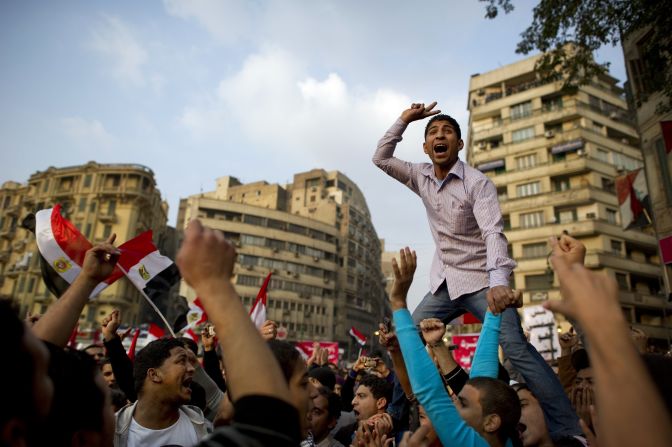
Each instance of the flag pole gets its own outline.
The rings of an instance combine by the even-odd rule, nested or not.
[[[147,303],[151,306],[156,313],[161,319],[173,338],[177,338],[176,337],[175,333],[165,317],[158,308],[148,296],[140,288],[136,287],[136,288],[141,294],[145,299]],[[129,273],[122,267],[120,263],[117,263],[117,265],[127,278]],[[130,282],[135,286],[132,281]]]

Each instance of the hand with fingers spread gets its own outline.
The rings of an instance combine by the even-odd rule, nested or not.
[[[104,318],[101,324],[102,328],[101,330],[105,341],[109,341],[113,339],[118,336],[117,331],[121,323],[120,312],[118,309],[114,309],[113,311]]]
[[[378,425],[368,423],[368,421],[360,423],[355,435],[355,438],[350,447],[389,447],[393,445],[392,443],[394,439],[393,437],[388,438],[386,432],[381,432]]]
[[[574,332],[573,327],[569,331],[564,333],[560,335],[559,339],[559,343],[561,348],[561,356],[566,356],[571,355],[575,347],[579,346],[579,336]]]
[[[403,111],[401,115],[401,120],[408,124],[414,121],[423,119],[440,113],[440,110],[433,110],[438,103],[435,101],[426,106],[424,103],[413,103],[410,108]]]
[[[82,266],[81,275],[90,282],[96,285],[104,280],[112,273],[121,253],[113,244],[117,235],[113,233],[105,242],[94,246],[86,252]]]
[[[204,351],[209,352],[215,348],[215,337],[214,330],[211,330],[211,328],[214,329],[212,325],[207,325],[202,328],[201,334],[201,340],[203,347]]]
[[[399,257],[399,262],[393,257],[392,265],[395,278],[392,287],[390,294],[391,307],[393,311],[407,307],[407,295],[410,288],[417,265],[417,257],[416,252],[407,247],[400,250]]]

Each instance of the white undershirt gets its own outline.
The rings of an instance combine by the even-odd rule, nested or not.
[[[198,443],[197,433],[188,417],[184,412],[180,411],[178,420],[171,426],[167,428],[158,430],[147,429],[136,422],[134,418],[132,419],[129,431],[127,447],[191,447]]]

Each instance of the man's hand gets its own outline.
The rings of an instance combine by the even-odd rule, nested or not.
[[[260,329],[260,332],[263,339],[267,341],[275,339],[277,335],[277,323],[272,320],[266,320]]]
[[[379,325],[379,343],[387,349],[389,353],[395,352],[399,352],[399,348],[400,349],[398,340],[394,331],[388,332],[385,324],[381,323]]]
[[[428,318],[430,319],[425,319],[420,322],[420,329],[424,340],[429,346],[433,346],[437,344],[442,342],[442,339],[445,334],[445,324],[440,320],[436,318]]]
[[[357,373],[365,369],[366,368],[365,364],[369,359],[368,357],[364,356],[360,356],[355,363],[352,368],[353,371]]]
[[[562,257],[570,264],[578,263],[579,264],[584,265],[585,261],[586,249],[584,244],[569,235],[563,234],[559,239],[555,237],[550,237],[549,242],[551,249],[552,255]]]
[[[215,336],[214,332],[211,336],[209,328],[213,326],[207,325],[202,328],[201,334],[201,341],[205,352],[206,351],[210,351],[214,349],[215,343]]]
[[[584,387],[579,388],[575,387],[572,391],[570,400],[578,416],[590,426],[592,422],[591,418],[590,407],[595,404],[594,392],[593,389]]]
[[[390,296],[391,306],[393,311],[407,307],[407,294],[412,282],[417,263],[417,256],[415,251],[411,251],[409,247],[400,250],[400,260],[399,262],[393,257],[392,264],[395,278],[391,289]]]
[[[197,220],[191,220],[185,232],[185,237],[176,259],[176,263],[182,276],[188,284],[198,291],[202,298],[201,290],[205,290],[208,297],[214,294],[206,291],[210,290],[214,292],[229,287],[236,257],[236,250],[225,238],[221,231],[206,228]]]
[[[574,347],[578,345],[579,341],[579,338],[572,328],[571,330],[560,335],[559,339],[559,343],[561,348],[561,356],[566,356],[571,354]]]
[[[563,255],[554,251],[551,262],[559,280],[562,299],[545,301],[544,307],[554,312],[558,312],[570,318],[579,321],[584,329],[590,325],[599,325],[601,321],[612,318],[616,321],[625,321],[618,302],[618,286],[614,278],[602,273],[591,272],[579,263],[572,263]]]
[[[438,110],[432,110],[438,103],[435,101],[425,107],[425,103],[413,103],[410,108],[403,111],[401,115],[401,119],[407,124],[413,121],[420,120],[433,115],[439,114],[442,111]]]
[[[630,334],[637,349],[640,354],[645,354],[647,350],[648,342],[648,337],[645,332],[638,328],[632,327],[630,329]]]
[[[399,445],[399,447],[429,447],[429,442],[427,439],[430,430],[428,426],[420,426],[416,431],[412,433],[409,431],[405,432]]]
[[[386,434],[382,434],[376,427],[372,426],[365,422],[360,423],[356,432],[352,443],[349,447],[390,447],[393,445],[394,437],[387,438]]]
[[[366,420],[366,424],[371,428],[376,430],[380,435],[385,435],[391,432],[393,427],[392,417],[387,413],[380,413],[372,416]]]
[[[121,323],[120,315],[120,311],[118,309],[114,309],[113,311],[104,318],[101,324],[102,328],[102,332],[104,339],[108,342],[118,336],[117,331]]]
[[[517,308],[522,306],[522,292],[518,291],[513,291],[509,286],[496,286],[489,289],[486,295],[488,306],[491,312],[496,315],[502,312],[508,307],[512,307]]]
[[[82,267],[81,274],[83,278],[87,280],[90,284],[95,285],[105,280],[112,273],[121,253],[118,248],[114,247],[113,243],[117,235],[113,233],[105,242],[94,246],[86,252]]]

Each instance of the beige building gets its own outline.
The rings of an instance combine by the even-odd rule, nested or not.
[[[133,164],[100,164],[90,162],[84,165],[60,168],[51,167],[31,175],[27,183],[5,182],[0,189],[0,295],[11,297],[19,302],[22,312],[43,313],[56,298],[47,290],[41,278],[39,258],[34,235],[20,226],[26,215],[61,203],[63,215],[73,222],[88,240],[94,243],[105,240],[112,232],[117,234],[117,243],[123,243],[145,230],[152,229],[157,243],[166,226],[167,216],[167,205],[161,201],[160,193],[156,187],[153,171],[146,167]],[[80,327],[86,327],[98,322],[114,308],[120,308],[124,322],[137,324],[139,293],[126,278],[122,278],[101,293],[99,297],[86,306],[80,318]]]
[[[647,66],[647,62],[643,53],[643,49],[650,37],[649,28],[644,28],[636,31],[627,37],[623,43],[624,55],[629,81],[628,85],[632,101],[631,108],[636,110],[638,128],[641,138],[641,147],[643,153],[653,213],[653,222],[658,240],[672,237],[672,157],[666,150],[666,145],[663,137],[661,123],[666,121],[672,123],[672,110],[665,113],[660,113],[656,110],[666,100],[670,102],[670,98],[665,98],[653,83],[651,77],[656,72]],[[662,266],[665,282],[665,291],[668,297],[667,302],[668,310],[672,305],[672,265]]]
[[[614,185],[615,176],[643,165],[638,134],[629,115],[623,92],[616,85],[617,79],[605,76],[572,92],[561,91],[561,83],[540,83],[533,69],[537,58],[533,57],[471,78],[469,90],[469,140],[467,146],[467,162],[488,175],[496,185],[512,256],[519,263],[514,275],[515,286],[524,290],[525,304],[538,304],[548,298],[559,298],[557,281],[549,267],[547,239],[566,231],[583,242],[587,248],[586,264],[591,269],[608,272],[620,285],[620,302],[629,322],[647,332],[650,336],[661,341],[668,337],[662,323],[664,298],[661,294],[660,263],[654,235],[637,230],[623,231]]]
[[[356,350],[348,333],[351,325],[371,338],[384,313],[385,297],[383,279],[380,268],[381,249],[364,196],[356,185],[341,172],[317,169],[294,175],[293,182],[283,186],[262,181],[242,185],[235,177],[223,177],[217,180],[217,190],[191,196],[181,201],[177,225],[182,230],[191,218],[200,218],[206,226],[222,230],[229,239],[235,242],[239,255],[235,271],[236,287],[245,304],[250,307],[266,275],[273,272],[269,289],[268,318],[277,321],[288,330],[288,340],[311,340],[336,341],[350,353]],[[194,292],[184,285],[180,293],[190,299],[194,299]]]

